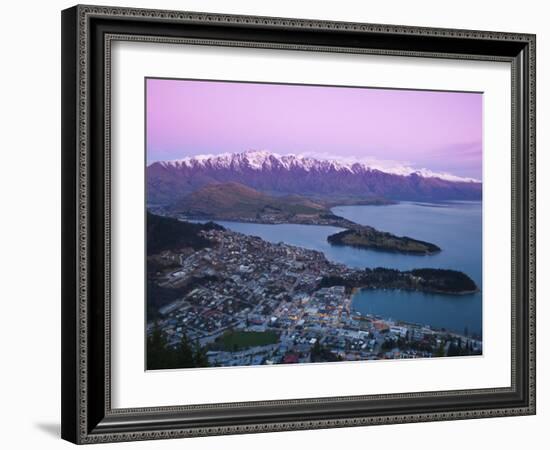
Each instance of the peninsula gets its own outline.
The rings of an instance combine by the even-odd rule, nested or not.
[[[451,295],[464,295],[476,293],[479,289],[475,283],[469,276],[462,272],[454,270],[425,268],[403,271],[378,267],[378,268],[350,271],[346,272],[344,276],[336,276],[332,275],[324,277],[320,282],[320,286],[325,287],[336,285],[345,286],[347,290],[360,289],[399,289],[411,291],[418,291]]]
[[[350,229],[331,235],[326,238],[331,245],[340,246],[348,246],[375,250],[426,255],[432,254],[442,251],[437,245],[407,237],[399,237],[387,232],[382,232],[367,226],[357,226]]]
[[[349,246],[381,251],[428,255],[442,251],[437,245],[407,237],[402,237],[367,226],[361,225],[332,213],[330,209],[331,204],[297,195],[274,197],[235,182],[208,185],[179,200],[168,209],[170,215],[189,220],[217,220],[271,224],[280,224],[285,223],[294,224],[334,226],[345,230],[327,237],[328,242],[333,245]],[[364,199],[363,204],[383,205],[388,203],[378,199]]]

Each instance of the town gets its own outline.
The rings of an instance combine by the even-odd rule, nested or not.
[[[323,253],[282,243],[274,244],[258,238],[215,227],[199,233],[211,244],[202,249],[185,251],[165,250],[154,256],[156,271],[152,281],[163,289],[178,289],[185,294],[159,308],[147,324],[148,336],[159,328],[166,337],[167,345],[176,348],[183,338],[195,343],[204,351],[210,366],[231,366],[437,357],[447,356],[478,355],[482,353],[481,337],[435,329],[426,324],[407,323],[359,313],[353,309],[352,302],[355,286],[346,280],[358,280],[358,271],[327,260]],[[419,277],[397,272],[408,284],[418,285]],[[379,288],[367,285],[363,288]]]

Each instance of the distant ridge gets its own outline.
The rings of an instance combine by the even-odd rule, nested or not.
[[[249,187],[261,192],[276,196],[293,194],[322,199],[353,197],[357,199],[372,198],[384,198],[396,200],[428,201],[451,200],[481,200],[482,184],[474,179],[461,178],[448,174],[438,174],[427,170],[413,171],[405,168],[393,169],[378,169],[361,162],[345,162],[313,158],[299,155],[280,155],[265,151],[245,151],[247,152],[216,155],[201,155],[174,161],[156,162],[147,167],[147,178],[148,200],[149,204],[169,204],[209,184],[235,182]]]

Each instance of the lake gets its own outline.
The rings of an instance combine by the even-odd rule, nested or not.
[[[218,221],[223,227],[246,234],[258,236],[273,243],[284,242],[288,244],[321,251],[330,260],[358,268],[373,267],[383,267],[404,270],[427,267],[460,270],[467,274],[482,288],[482,208],[480,202],[453,202],[432,204],[426,203],[402,202],[394,205],[376,206],[339,206],[332,209],[333,213],[360,224],[372,226],[382,231],[427,241],[438,245],[443,251],[434,255],[408,255],[345,247],[331,246],[326,240],[328,236],[342,230],[335,227],[309,225],[279,224],[274,225]],[[389,290],[362,290],[355,294],[352,308],[362,313],[438,327],[461,333],[466,329],[471,333],[482,334],[482,293],[458,296]]]

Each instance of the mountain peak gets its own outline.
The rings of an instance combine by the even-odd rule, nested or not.
[[[318,172],[332,171],[358,174],[372,171],[376,171],[399,176],[429,178],[436,178],[447,181],[480,183],[476,179],[458,176],[447,173],[435,172],[424,168],[418,169],[405,166],[383,167],[372,162],[357,160],[341,160],[326,158],[317,158],[300,154],[289,154],[283,155],[265,150],[251,149],[236,153],[207,154],[191,156],[176,160],[159,162],[163,167],[189,168],[200,167],[224,168],[235,170],[244,170],[249,169],[258,171],[274,169],[283,170],[295,169],[305,172],[313,171]]]
[[[395,200],[479,200],[481,196],[481,183],[449,174],[435,173],[427,169],[415,169],[404,167],[385,168],[360,160],[348,161],[293,154],[282,155],[265,150],[251,149],[243,152],[187,157],[179,160],[154,163],[147,168],[148,200],[149,204],[166,204],[210,184],[235,182],[263,193],[276,196],[295,194],[315,199],[327,199],[331,198],[363,200],[367,198],[383,198]]]
[[[248,157],[256,157],[267,158],[273,154],[275,154],[265,150],[249,149],[241,153],[242,155],[246,155]]]

